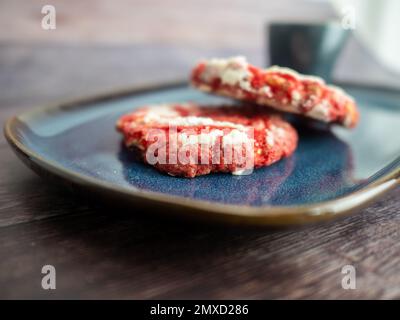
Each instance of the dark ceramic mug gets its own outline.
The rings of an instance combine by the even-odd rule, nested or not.
[[[324,78],[327,82],[331,82],[333,70],[337,59],[345,44],[349,34],[349,30],[344,29],[339,23],[330,23],[309,24],[293,23],[273,23],[269,25],[269,42],[270,64],[291,68],[301,73],[315,75]]]

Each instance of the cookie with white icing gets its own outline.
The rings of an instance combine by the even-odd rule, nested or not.
[[[142,157],[143,161],[172,176],[181,176],[190,178],[215,172],[229,172],[233,174],[244,174],[251,173],[253,169],[270,165],[283,158],[291,155],[297,147],[298,136],[294,128],[279,115],[269,111],[265,108],[252,105],[242,106],[199,106],[195,104],[168,104],[160,105],[145,106],[121,117],[117,123],[117,128],[123,135],[126,146],[137,150]]]
[[[271,107],[281,111],[299,114],[329,123],[337,123],[349,128],[355,127],[359,119],[359,114],[354,99],[339,88],[325,83],[320,77],[302,75],[290,69],[275,66],[265,69],[258,68],[249,64],[244,57],[234,57],[226,59],[212,59],[202,61],[196,65],[191,74],[191,82],[193,86],[203,91]]]

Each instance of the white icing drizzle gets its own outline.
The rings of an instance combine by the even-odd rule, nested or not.
[[[205,61],[205,69],[200,75],[201,80],[209,84],[213,79],[218,78],[220,79],[222,84],[233,86],[238,86],[245,91],[252,92],[268,96],[273,96],[270,87],[266,85],[259,89],[256,89],[251,86],[252,73],[248,69],[248,63],[245,57],[240,56],[223,59],[216,59],[216,58]],[[206,87],[204,91],[210,91],[210,87]],[[199,86],[199,89],[203,90],[204,86]]]
[[[267,129],[265,130],[266,134],[266,143],[269,147],[273,147],[275,143],[275,142],[272,132],[269,130]]]
[[[258,89],[253,88],[250,82],[253,74],[248,69],[249,65],[245,57],[240,56],[223,59],[219,59],[215,58],[204,61],[206,67],[199,77],[205,82],[209,82],[216,78],[221,79],[222,84],[237,86],[246,91],[256,93],[272,99],[272,93],[270,87],[266,85]],[[326,85],[325,81],[322,78],[315,76],[301,74],[290,68],[276,66],[272,66],[263,70],[264,72],[279,73],[290,75],[299,81],[311,81],[325,86],[329,89],[333,91],[336,95],[344,97],[352,101],[354,101],[352,97],[348,95],[341,89],[332,85]],[[293,106],[298,106],[301,101],[301,96],[299,92],[293,91],[291,97]],[[198,89],[206,91],[212,91],[209,86],[200,85]],[[320,110],[315,112],[320,114]]]
[[[153,122],[161,124],[167,124],[171,126],[210,126],[223,127],[234,128],[242,130],[245,130],[245,126],[226,121],[218,121],[208,117],[188,116],[182,116],[175,110],[173,105],[153,105],[143,110],[143,118],[142,123],[147,124],[153,123]],[[184,107],[191,105],[179,105]]]
[[[324,100],[319,103],[313,106],[306,114],[311,117],[317,119],[321,120],[326,121],[329,119],[330,119],[330,115],[329,111],[330,109],[330,105],[328,101]]]

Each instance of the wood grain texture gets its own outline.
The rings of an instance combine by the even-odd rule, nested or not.
[[[101,208],[92,205],[89,209],[77,199],[52,193],[33,203],[26,199],[26,205],[33,215],[40,215],[47,202],[65,204],[70,213],[64,215],[54,212],[53,216],[45,219],[0,228],[1,257],[8,257],[0,261],[0,284],[2,298],[232,298],[400,298],[399,257],[400,245],[398,201],[399,187],[380,201],[357,215],[329,223],[296,230],[275,230],[232,228],[195,224],[179,221],[160,220],[141,212],[123,212],[109,207]],[[40,289],[40,268],[45,264],[53,264],[57,270],[57,290],[51,292]],[[354,265],[357,272],[357,290],[342,290],[341,285],[341,268],[348,263]]]
[[[358,214],[336,221],[300,229],[275,230],[217,226],[167,219],[133,208],[127,212],[121,208],[82,199],[39,178],[19,161],[1,135],[0,143],[0,298],[282,298],[400,298],[400,186],[393,190],[380,200]],[[212,2],[215,12],[207,18],[209,31],[199,35],[199,25],[190,23],[201,11],[196,4],[180,6],[176,0],[167,11],[162,1],[152,13],[171,24],[169,29],[163,24],[143,29],[142,20],[133,20],[129,10],[132,6],[145,17],[154,8],[145,1],[134,2],[124,1],[117,8],[108,8],[108,1],[88,1],[84,4],[71,6],[66,2],[54,1],[59,11],[61,24],[56,34],[46,33],[35,27],[43,1],[1,1],[0,6],[0,119],[2,123],[13,114],[39,106],[120,88],[186,77],[188,69],[198,57],[244,53],[257,65],[265,62],[263,25],[275,17],[295,18],[319,16],[321,20],[333,16],[324,4],[305,1],[298,7],[288,0],[251,6],[239,1],[232,2],[231,13],[223,11],[228,1]],[[350,54],[342,58],[342,68],[349,75],[359,74],[361,70],[391,82],[394,76],[384,72],[353,42]],[[57,272],[57,289],[52,291],[41,290],[41,267],[46,264],[55,265]],[[357,273],[357,290],[341,289],[341,268],[348,263],[354,265]],[[217,13],[225,13],[224,25],[243,31],[228,36],[217,28],[220,17]]]

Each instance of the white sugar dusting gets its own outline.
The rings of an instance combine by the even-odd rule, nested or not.
[[[239,129],[244,130],[245,126],[227,121],[218,121],[208,117],[188,116],[183,117],[175,110],[173,106],[169,105],[154,105],[143,111],[144,115],[143,122],[147,124],[152,123],[167,124],[171,126],[207,126],[226,127]],[[191,106],[189,105],[179,105],[182,106]]]
[[[240,56],[223,59],[214,58],[204,61],[205,67],[204,71],[199,76],[204,82],[209,83],[216,78],[220,79],[222,84],[233,86],[237,86],[242,90],[260,95],[258,102],[264,101],[267,104],[271,104],[271,101],[262,98],[273,99],[273,94],[268,84],[257,89],[252,87],[251,80],[253,76],[249,69],[249,65],[245,57]],[[276,66],[272,66],[263,70],[266,73],[273,73],[289,75],[300,82],[305,81],[313,82],[325,86],[335,94],[337,98],[341,97],[354,101],[352,97],[348,95],[341,89],[332,85],[327,85],[322,78],[315,76],[301,74],[290,68]],[[302,97],[299,91],[294,90],[291,94],[290,100],[282,101],[282,103],[288,105],[286,110],[298,113],[301,113],[301,110],[296,110],[302,103]],[[326,114],[326,105],[319,106],[315,106],[312,98],[303,103],[304,107],[309,108],[317,109],[308,113],[311,116],[315,116],[318,120]],[[200,83],[197,87],[201,90],[209,92],[212,91],[211,87]],[[244,99],[243,93],[233,93],[237,99]],[[229,91],[225,92],[220,89],[220,93],[229,96],[233,94]],[[279,105],[277,109],[282,109],[283,106]],[[326,121],[330,119],[322,118]]]

